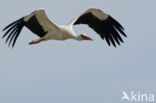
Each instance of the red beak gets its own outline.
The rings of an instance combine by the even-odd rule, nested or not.
[[[84,36],[85,40],[89,40],[93,41],[93,39],[87,36]]]

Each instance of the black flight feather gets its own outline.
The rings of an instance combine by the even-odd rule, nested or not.
[[[19,35],[23,27],[25,26],[34,33],[40,37],[42,37],[48,33],[46,32],[45,32],[37,19],[35,15],[31,17],[28,21],[24,21],[24,17],[23,17],[18,20],[17,20],[14,22],[5,27],[2,31],[5,31],[6,30],[5,34],[1,37],[3,38],[7,36],[6,41],[5,40],[6,44],[9,40],[9,44],[8,45],[10,46],[12,42],[12,46],[13,48]]]
[[[96,17],[90,12],[85,14],[81,16],[80,16],[74,24],[74,25],[79,24],[86,24],[93,29],[94,29],[94,31],[98,33],[103,40],[104,38],[109,46],[112,44],[115,48],[116,46],[116,42],[119,46],[121,41],[123,44],[123,41],[120,35],[121,34],[126,37],[127,37],[123,30],[125,29],[122,26],[122,25],[109,15],[108,14],[108,18],[105,20],[101,20]]]

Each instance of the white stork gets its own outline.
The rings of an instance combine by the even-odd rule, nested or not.
[[[16,41],[23,27],[25,26],[35,34],[39,36],[40,38],[29,43],[30,44],[34,44],[39,43],[43,41],[52,40],[59,40],[74,39],[79,41],[86,40],[92,40],[92,39],[84,34],[76,35],[73,29],[73,25],[82,24],[86,24],[93,29],[94,29],[94,31],[98,33],[103,40],[104,38],[110,47],[111,43],[115,48],[117,43],[119,46],[121,42],[124,42],[119,34],[121,34],[126,37],[126,35],[123,31],[124,29],[119,22],[118,22],[109,15],[98,9],[94,8],[90,8],[84,12],[80,15],[71,21],[69,24],[65,25],[58,25],[49,20],[45,13],[44,9],[40,9],[35,11],[30,14],[25,16],[14,22],[5,27],[2,31],[7,30],[5,34],[4,34],[2,38],[6,37],[7,35],[6,42],[6,43],[9,42],[9,47],[12,42],[12,47],[14,47]]]

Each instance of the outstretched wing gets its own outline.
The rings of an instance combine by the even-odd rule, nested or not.
[[[94,8],[91,8],[89,9],[73,20],[70,24],[70,25],[85,24],[89,25],[89,27],[90,27],[100,35],[102,39],[105,39],[109,46],[110,46],[112,43],[115,48],[116,46],[116,42],[119,46],[121,44],[119,43],[124,41],[123,40],[120,35],[121,34],[126,37],[127,37],[123,30],[124,30],[124,29],[121,24],[114,19],[109,15],[98,9]]]
[[[12,42],[12,47],[14,47],[16,41],[23,27],[25,26],[35,34],[39,36],[40,37],[42,37],[46,35],[48,31],[52,30],[56,30],[54,31],[58,30],[58,26],[49,20],[45,13],[44,9],[40,9],[40,10],[35,11],[28,15],[23,17],[16,21],[10,24],[3,29],[3,31],[7,30],[3,36],[2,38],[6,37],[7,35],[6,44],[9,40],[9,47]]]

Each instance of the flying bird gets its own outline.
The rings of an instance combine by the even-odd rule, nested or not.
[[[73,26],[79,24],[86,24],[91,28],[104,40],[106,40],[106,41],[109,46],[112,45],[115,47],[116,47],[117,43],[119,46],[122,42],[123,44],[123,38],[122,40],[121,35],[125,37],[127,37],[125,33],[124,34],[124,29],[121,24],[108,14],[105,13],[99,9],[93,8],[89,8],[89,9],[85,11],[77,17],[72,20],[69,24],[63,25],[58,25],[49,20],[49,19],[46,14],[44,9],[40,9],[33,12],[28,15],[25,16],[16,21],[15,21],[4,28],[3,31],[7,30],[6,31],[2,38],[5,38],[6,36],[6,41],[4,42],[8,43],[9,47],[11,44],[13,48],[15,44],[17,39],[18,38],[21,31],[24,26],[28,28],[31,31],[38,36],[39,36],[39,39],[31,41],[29,44],[35,44],[39,43],[43,41],[52,40],[60,40],[73,39],[79,41],[86,40],[90,40],[90,41],[94,40],[85,34],[76,35],[76,34],[73,29]]]

